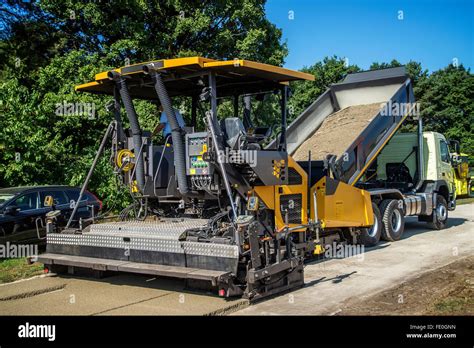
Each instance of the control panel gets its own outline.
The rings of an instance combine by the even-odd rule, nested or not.
[[[248,198],[247,205],[247,210],[252,211],[257,211],[259,207],[259,200],[257,196],[251,196]]]
[[[207,132],[200,132],[198,133],[186,134],[185,138],[186,146],[186,174],[192,176],[208,176],[212,174],[211,170],[212,166],[207,162],[203,159],[203,154],[207,152],[209,148],[208,144],[209,138]]]

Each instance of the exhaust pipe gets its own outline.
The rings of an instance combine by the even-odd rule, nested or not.
[[[189,189],[187,181],[186,172],[185,156],[184,137],[171,104],[171,101],[167,92],[160,74],[156,72],[157,67],[152,63],[147,65],[143,66],[144,73],[150,75],[153,81],[155,90],[166,115],[171,128],[171,133],[174,151],[174,164],[176,169],[175,173],[177,178],[179,192],[184,196],[189,193]]]
[[[141,193],[144,193],[145,181],[144,163],[143,156],[140,156],[140,151],[142,147],[142,134],[135,109],[127,87],[125,79],[118,73],[114,71],[108,71],[108,78],[113,81],[114,81],[120,94],[123,103],[130,123],[133,139],[135,155],[137,159],[136,168],[136,178],[138,187]]]

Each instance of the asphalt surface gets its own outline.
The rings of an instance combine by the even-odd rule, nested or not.
[[[424,223],[419,223],[415,217],[407,219],[403,238],[397,242],[389,243],[381,243],[373,248],[367,248],[364,254],[343,259],[332,259],[310,264],[305,267],[305,287],[292,292],[251,306],[233,313],[233,315],[331,315],[340,314],[346,303],[350,301],[367,299],[382,291],[396,286],[409,279],[416,277],[425,272],[437,269],[453,262],[474,254],[474,204],[458,205],[455,211],[449,212],[450,218],[446,229],[439,231],[428,229]],[[402,299],[414,294],[400,294],[400,305],[408,303]]]
[[[148,276],[123,274],[101,279],[75,278],[64,276],[42,276],[7,284],[0,285],[0,315],[220,315],[224,314],[243,315],[306,315],[319,314],[326,315],[337,314],[346,302],[355,297],[365,298],[396,285],[409,278],[443,266],[460,258],[474,254],[474,204],[458,206],[457,210],[450,213],[449,227],[441,231],[430,230],[423,224],[411,219],[407,223],[403,239],[394,243],[382,243],[375,247],[367,250],[361,255],[343,259],[332,259],[305,265],[305,287],[301,289],[249,306],[246,300],[238,299],[228,300],[218,297],[214,294],[186,289],[183,281]]]
[[[247,305],[247,301],[240,299],[227,300],[206,292],[188,291],[185,287],[183,281],[170,279],[161,279],[148,276],[125,274],[120,274],[102,279],[80,278],[74,278],[66,276],[51,276],[39,277],[0,286],[0,315],[216,315],[223,314],[236,308]]]

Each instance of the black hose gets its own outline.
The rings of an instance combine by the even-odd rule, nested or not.
[[[174,157],[175,173],[178,183],[178,188],[181,195],[185,196],[189,191],[186,174],[185,150],[184,143],[184,136],[176,117],[174,110],[172,107],[171,101],[159,72],[157,74],[152,64],[143,67],[144,72],[151,75],[154,84],[155,90],[157,94],[171,128],[171,134],[173,143]]]
[[[142,194],[144,192],[145,182],[144,162],[143,157],[145,156],[140,156],[140,151],[142,147],[142,134],[135,109],[126,84],[126,80],[118,73],[114,71],[109,71],[108,74],[109,79],[114,81],[118,89],[127,114],[129,120],[133,138],[135,157],[137,158],[136,167],[136,178],[138,187]]]
[[[130,211],[134,210],[134,214],[136,217],[135,207],[136,209],[137,203],[135,200],[134,202],[122,210],[119,215],[120,217],[120,221],[125,221],[127,220],[130,213]]]

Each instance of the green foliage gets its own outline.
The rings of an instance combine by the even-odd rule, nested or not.
[[[461,65],[457,67],[450,65],[447,67],[435,72],[429,76],[429,78],[421,82],[419,86],[420,94],[418,100],[421,104],[421,114],[424,120],[425,128],[431,130],[443,133],[447,138],[460,141],[461,145],[461,151],[471,155],[471,161],[474,154],[474,139],[472,127],[474,120],[474,78],[472,74]]]
[[[346,75],[349,73],[360,71],[360,68],[354,65],[348,65],[344,59],[334,56],[332,57],[325,57],[322,61],[318,62],[311,66],[303,68],[301,71],[315,75],[315,81],[298,81],[291,84],[293,95],[289,103],[289,120],[291,121],[295,118],[324,92],[330,85],[339,81]]]
[[[198,55],[211,58],[226,59],[239,58],[255,60],[280,66],[287,53],[286,45],[281,42],[281,31],[266,19],[263,0],[249,0],[230,2],[222,0],[199,2],[182,0],[148,1],[135,0],[103,1],[44,0],[39,2],[11,1],[0,4],[0,22],[3,28],[0,37],[0,186],[47,184],[61,184],[80,185],[85,177],[107,126],[113,117],[103,107],[110,98],[74,92],[74,86],[92,80],[95,73],[119,66],[156,59]],[[130,201],[128,190],[118,186],[109,161],[110,152],[100,160],[89,187],[103,200],[107,208],[119,209]],[[153,130],[159,121],[159,115],[154,105],[145,101],[137,101],[135,105],[142,129]],[[95,110],[93,117],[86,113],[64,113],[71,103],[93,105]]]
[[[405,65],[408,73],[411,79],[414,83],[414,92],[416,100],[420,105],[421,116],[423,120],[425,131],[435,131],[444,134],[448,139],[459,140],[461,147],[461,151],[470,155],[470,164],[474,166],[474,138],[472,129],[474,110],[474,78],[470,71],[462,65],[457,66],[449,65],[445,68],[436,71],[429,75],[427,70],[423,70],[420,63],[411,61]],[[395,60],[389,63],[373,63],[370,68],[377,69],[401,66],[402,64]]]
[[[426,79],[428,76],[428,70],[423,70],[421,65],[419,62],[409,61],[408,63],[404,64],[406,68],[408,74],[410,78],[414,84],[415,94],[417,94],[417,87],[419,91],[418,81]],[[403,65],[398,61],[394,59],[389,63],[381,63],[375,62],[370,65],[370,70],[383,69],[394,67],[399,67]]]
[[[6,40],[10,49],[9,55],[5,54],[8,66],[13,67],[14,57],[19,57],[26,63],[41,66],[48,63],[52,55],[60,55],[65,52],[81,49],[88,53],[98,53],[109,66],[123,66],[127,60],[131,63],[147,61],[151,59],[201,55],[211,58],[220,58],[231,59],[235,57],[258,60],[267,63],[280,65],[287,54],[286,45],[280,43],[281,31],[266,19],[264,11],[265,0],[228,1],[220,0],[201,2],[181,0],[149,1],[131,0],[103,1],[44,0],[39,2],[26,3],[22,1],[10,1],[11,5],[0,9],[0,16],[10,25]],[[31,44],[39,49],[34,52],[27,51]]]
[[[29,263],[26,258],[15,258],[11,259],[0,259],[0,284],[11,282],[21,279],[29,278],[35,276],[43,274],[43,264],[37,262],[33,263]]]
[[[49,0],[26,2],[19,0],[10,0],[0,4],[0,116],[0,187],[33,184],[82,184],[104,132],[112,117],[104,108],[105,103],[111,98],[74,92],[74,86],[92,80],[95,73],[115,67],[160,58],[168,58],[198,55],[219,59],[243,58],[281,66],[287,53],[287,45],[281,42],[282,32],[265,18],[264,0],[247,0],[231,2],[223,0],[200,2],[182,0],[146,1],[139,0],[97,1]],[[417,62],[407,62],[408,72],[415,84],[415,96],[420,103],[427,130],[435,130],[460,141],[462,150],[472,155],[474,151],[472,124],[474,96],[473,78],[471,72],[463,67],[450,66],[430,74]],[[346,74],[360,70],[358,66],[346,64],[345,60],[334,55],[301,70],[315,75],[315,81],[303,81],[290,83],[293,95],[289,103],[289,122],[295,118],[332,84],[341,80]],[[130,196],[127,190],[118,186],[107,153],[101,160],[90,184],[91,190],[98,194],[108,208],[119,209],[129,202]],[[271,125],[279,113],[279,97],[271,94],[266,101],[253,103],[253,117],[257,125]],[[142,101],[135,104],[142,129],[153,130],[159,119],[156,107],[148,102]],[[87,103],[96,109],[93,117],[82,113],[64,114],[62,108],[69,103]],[[224,101],[219,106],[220,115],[232,115],[232,102]],[[175,107],[186,110],[185,117],[189,117],[189,101],[175,100]],[[371,68],[382,68],[402,65],[394,59],[391,63],[374,63]],[[202,126],[202,117],[198,115],[198,122]]]

